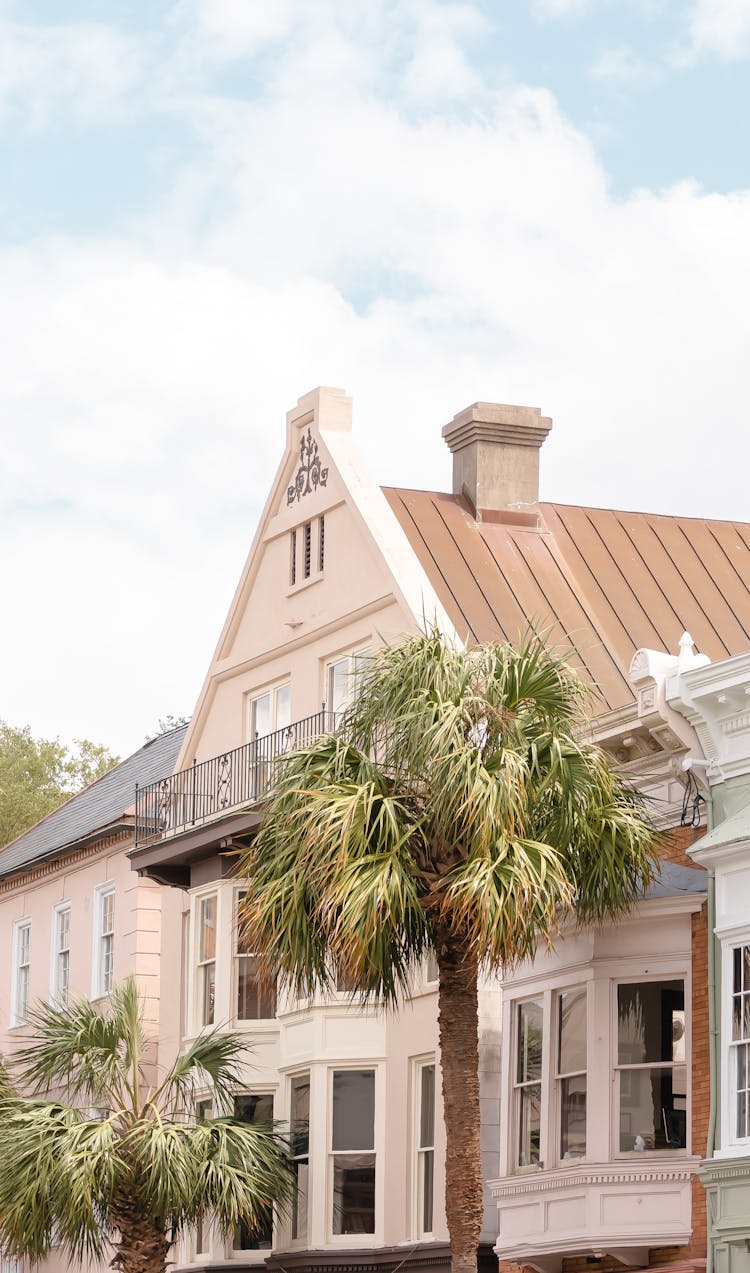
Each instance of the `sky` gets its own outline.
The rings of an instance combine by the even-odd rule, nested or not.
[[[386,484],[448,488],[451,465],[439,429],[476,399],[540,406],[555,424],[542,453],[541,496],[555,501],[748,520],[748,382],[750,267],[750,0],[54,0],[0,0],[0,718],[66,742],[86,736],[127,755],[168,715],[191,714],[283,446],[285,411],[315,384],[340,385],[353,395],[355,435],[375,477]]]

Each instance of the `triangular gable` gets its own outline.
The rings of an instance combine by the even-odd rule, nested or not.
[[[271,680],[282,655],[294,663],[295,651],[324,634],[332,651],[336,648],[338,629],[345,649],[353,620],[369,621],[369,631],[383,631],[389,636],[435,619],[455,639],[456,634],[424,570],[381,491],[367,471],[351,433],[351,400],[342,390],[322,387],[304,395],[286,417],[286,448],[268,496],[190,726],[177,768],[246,741],[241,728],[242,705],[231,703],[229,682],[236,683],[236,695],[240,700],[254,681],[262,682],[264,665],[269,664]],[[318,571],[321,535],[325,534],[326,571]],[[313,557],[309,578],[305,577],[305,549]],[[291,551],[297,563],[297,578],[291,578]],[[210,722],[212,711],[224,720]]]

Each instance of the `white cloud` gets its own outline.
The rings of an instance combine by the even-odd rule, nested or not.
[[[706,194],[692,184],[615,201],[592,147],[547,93],[521,87],[490,93],[469,53],[473,32],[470,10],[445,31],[435,4],[423,4],[380,45],[390,6],[382,0],[360,34],[347,6],[331,6],[327,29],[312,20],[273,53],[263,95],[249,104],[197,93],[174,63],[158,87],[199,131],[205,149],[171,194],[128,238],[73,243],[59,238],[0,251],[0,417],[5,421],[0,513],[7,550],[0,555],[0,592],[5,602],[2,714],[39,732],[94,736],[125,750],[137,744],[159,715],[191,709],[284,441],[284,411],[317,383],[341,384],[354,394],[356,435],[382,481],[446,487],[450,470],[439,427],[471,400],[492,399],[539,405],[556,420],[542,457],[543,494],[564,501],[744,517],[747,513],[746,295],[750,285],[749,196]],[[435,41],[446,42],[470,70],[457,101],[431,97],[440,76],[428,71]]]
[[[696,0],[689,13],[689,32],[694,52],[713,53],[730,60],[745,57],[750,50],[750,0]]]
[[[143,72],[145,48],[141,41],[130,38],[108,25],[95,23],[70,23],[51,26],[37,26],[4,19],[0,15],[0,118],[14,109],[18,118],[33,129],[45,128],[55,117],[55,113],[64,102],[79,119],[102,121],[102,116],[126,107],[128,95]]]

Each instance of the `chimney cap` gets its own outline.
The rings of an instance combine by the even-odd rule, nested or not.
[[[452,421],[443,427],[442,434],[452,454],[476,442],[486,442],[540,448],[552,427],[552,418],[542,416],[541,408],[486,402],[476,402],[455,415]]]

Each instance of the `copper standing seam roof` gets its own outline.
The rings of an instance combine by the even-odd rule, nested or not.
[[[714,660],[750,649],[750,524],[617,511],[548,503],[540,504],[541,528],[532,529],[490,520],[477,523],[466,499],[437,492],[384,488],[384,493],[460,636],[472,641],[517,640],[530,623],[549,634],[551,641],[575,645],[583,672],[595,688],[605,711],[625,707],[634,700],[627,673],[634,651],[642,646],[677,653],[679,637],[687,629],[699,650]]]

